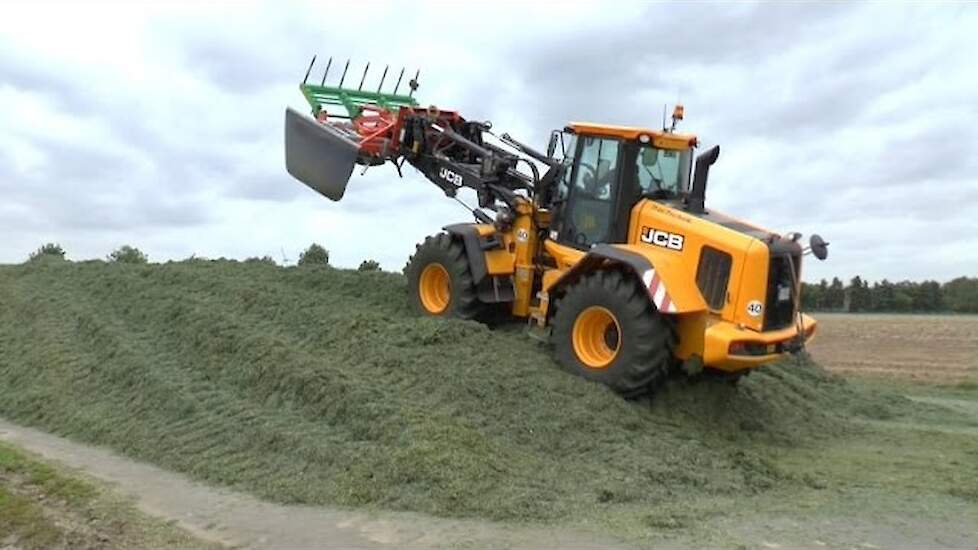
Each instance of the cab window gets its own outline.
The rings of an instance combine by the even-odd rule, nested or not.
[[[564,156],[562,160],[563,168],[563,174],[558,183],[556,197],[560,200],[566,200],[568,197],[571,179],[573,175],[573,165],[576,157],[577,143],[577,136],[566,132],[562,137],[564,145]]]
[[[636,180],[643,194],[670,196],[685,192],[688,186],[691,154],[689,150],[679,151],[656,148],[650,145],[643,145],[639,147],[634,169]]]
[[[586,248],[598,243],[609,242],[614,218],[618,187],[620,140],[594,137],[580,137],[581,142],[570,178],[572,183],[567,190],[568,196],[562,215],[563,220],[559,234],[560,240],[582,248]]]

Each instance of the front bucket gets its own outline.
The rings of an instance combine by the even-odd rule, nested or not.
[[[285,135],[286,167],[289,174],[316,191],[330,199],[336,201],[341,199],[352,173],[359,151],[359,145],[339,130],[320,123],[288,107],[285,116]]]

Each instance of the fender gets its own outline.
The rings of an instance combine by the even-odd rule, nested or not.
[[[647,291],[648,298],[658,311],[669,314],[688,313],[706,311],[707,306],[697,288],[687,280],[683,276],[667,257],[646,246],[599,244],[590,249],[586,255],[554,283],[547,291],[552,295],[587,273],[609,263],[623,266],[640,280]]]
[[[490,224],[460,223],[442,227],[446,232],[462,241],[471,273],[475,284],[480,301],[487,303],[512,302],[515,297],[512,276],[515,271],[515,258],[507,250],[502,238],[498,235],[494,226]]]

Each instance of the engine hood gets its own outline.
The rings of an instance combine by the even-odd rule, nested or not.
[[[694,214],[683,209],[680,201],[657,201],[646,199],[639,201],[632,210],[627,243],[647,248],[659,262],[684,270],[683,279],[698,287],[711,311],[724,319],[758,331],[763,330],[768,297],[768,275],[772,256],[787,253],[800,256],[801,247],[771,231],[714,210]],[[718,261],[720,275],[714,275],[716,270],[707,265],[700,269],[701,263]],[[726,273],[726,282],[717,280]]]

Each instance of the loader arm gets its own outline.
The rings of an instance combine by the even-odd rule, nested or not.
[[[435,107],[420,108],[412,95],[417,88],[417,73],[410,83],[411,94],[397,95],[400,78],[392,93],[382,93],[383,79],[376,92],[362,90],[366,69],[358,89],[342,87],[346,74],[345,68],[339,86],[331,86],[302,83],[299,88],[309,103],[313,118],[287,108],[285,116],[286,168],[291,175],[314,190],[334,201],[342,199],[355,165],[374,166],[390,162],[400,171],[405,163],[417,170],[449,197],[455,197],[463,187],[476,191],[479,208],[497,210],[503,206],[515,211],[518,196],[531,198],[544,187],[553,186],[562,167],[551,158],[504,134],[497,139],[504,147],[490,143],[487,137],[492,135],[490,122],[468,121],[456,111],[442,110]],[[542,176],[535,162],[544,163],[549,169]],[[484,214],[473,212],[478,221],[488,221]]]

